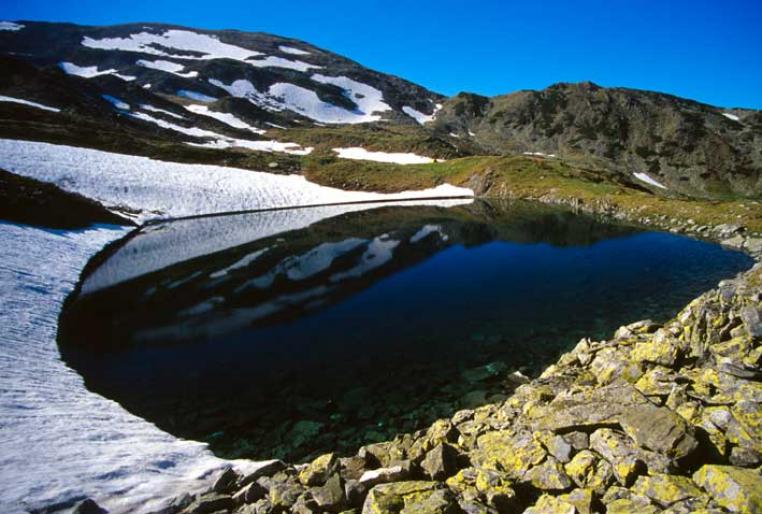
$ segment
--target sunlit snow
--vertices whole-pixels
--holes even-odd
[[[734,121],[739,122],[740,120],[740,118],[738,116],[731,113],[722,113],[723,116]]]
[[[282,45],[278,47],[280,51],[287,54],[303,56],[306,55],[310,55],[310,52],[297,48],[290,46]]]
[[[25,26],[23,25],[8,21],[0,21],[0,31],[18,31],[24,28]]]
[[[97,65],[91,66],[79,66],[70,62],[60,62],[59,66],[66,74],[79,76],[85,78],[92,78],[98,76],[112,74],[114,74],[118,71],[114,69],[101,70],[100,72]]]
[[[422,164],[434,162],[434,159],[410,153],[393,153],[369,151],[360,147],[351,147],[347,148],[334,148],[333,151],[337,153],[339,158],[361,160],[401,164]]]
[[[318,69],[323,67],[321,66],[310,64],[302,61],[285,59],[277,56],[269,56],[263,59],[250,59],[245,62],[257,67],[276,67],[290,69],[305,72],[311,69]]]
[[[108,50],[117,50],[169,57],[180,59],[190,59],[203,60],[225,58],[242,61],[260,55],[262,53],[221,42],[216,36],[203,34],[191,31],[174,29],[165,31],[159,34],[148,32],[137,33],[124,38],[111,38],[95,39],[88,37],[83,38],[82,45],[90,48]],[[167,53],[162,47],[166,49],[173,49],[179,52]]]
[[[183,65],[169,61],[161,60],[150,61],[141,59],[136,62],[137,65],[148,68],[162,71],[186,78],[193,78],[199,75],[197,71],[182,72],[186,68]]]
[[[211,110],[207,105],[190,104],[185,106],[186,109],[197,114],[213,118],[235,128],[248,130],[257,134],[263,134],[267,131],[252,126],[234,115],[230,113]]]
[[[409,106],[403,106],[402,111],[409,116],[415,119],[421,125],[431,122],[434,118],[436,114],[436,111],[429,115],[421,112]]]
[[[163,114],[178,119],[186,119],[185,117],[175,113],[169,111],[164,109],[158,108],[148,104],[144,104],[140,105],[141,109],[149,111]]]
[[[183,216],[192,214],[353,201],[430,197],[474,196],[470,189],[444,184],[431,189],[390,194],[345,191],[310,183],[302,175],[282,175],[218,166],[169,162],[90,149],[36,142],[0,139],[0,168],[21,175],[56,184],[63,189],[95,199],[110,208],[126,207],[140,212],[138,218],[143,220],[160,216]]]

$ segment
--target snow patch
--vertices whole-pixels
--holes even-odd
[[[415,119],[418,123],[422,125],[431,122],[435,117],[437,111],[435,110],[432,114],[428,115],[417,110],[409,106],[403,106],[402,111],[409,116]]]
[[[162,60],[149,61],[141,59],[136,62],[137,65],[147,68],[162,71],[186,78],[193,78],[198,76],[198,71],[191,71],[183,73],[185,66],[170,61]]]
[[[144,110],[163,114],[178,119],[186,119],[185,117],[169,111],[146,104],[143,104],[139,107]]]
[[[555,158],[558,156],[555,154],[549,154],[541,152],[523,152],[523,155],[538,157],[547,158]]]
[[[248,59],[246,62],[256,67],[275,67],[288,69],[292,69],[298,71],[305,72],[311,69],[319,69],[323,67],[321,66],[310,64],[302,61],[285,59],[277,56],[269,56],[263,59]]]
[[[114,74],[118,71],[115,69],[111,69],[100,71],[99,70],[97,65],[91,66],[79,66],[70,62],[60,62],[59,66],[66,74],[79,76],[85,78],[91,78],[103,75]]]
[[[282,45],[278,47],[280,51],[287,54],[303,56],[312,54],[309,52],[298,48]]]
[[[740,122],[740,118],[738,116],[731,113],[722,113],[723,116],[734,121],[739,122]]]
[[[101,97],[110,103],[119,110],[128,111],[130,110],[130,105],[122,100],[116,97],[106,94],[102,94]]]
[[[169,162],[90,149],[36,142],[0,139],[0,168],[21,175],[56,184],[64,190],[77,193],[96,200],[113,209],[125,207],[139,211],[138,221],[164,216],[182,216],[209,213],[358,201],[375,201],[411,198],[473,196],[473,190],[445,184],[429,189],[389,194],[341,190],[310,183],[302,175],[282,175],[218,166]]]
[[[177,90],[177,96],[193,100],[208,103],[216,102],[217,98],[206,95],[202,93],[189,90]]]
[[[634,172],[633,175],[638,179],[653,186],[664,189],[669,189],[665,186],[657,181],[647,174],[642,172]]]
[[[369,151],[359,147],[351,147],[347,148],[333,148],[333,151],[337,153],[339,158],[391,163],[402,164],[422,164],[434,162],[434,159],[410,153],[393,153]]]
[[[114,73],[113,75],[116,77],[128,82],[135,80],[138,77],[125,75],[124,74]]]
[[[133,34],[125,38],[112,38],[94,39],[90,37],[84,37],[81,44],[89,48],[108,50],[117,50],[190,60],[203,60],[227,58],[242,61],[262,54],[258,52],[222,42],[215,36],[184,30],[174,30],[167,30],[160,34],[148,32],[144,32]],[[179,51],[174,53],[168,53],[163,49],[173,49]]]
[[[333,85],[343,89],[345,96],[357,105],[359,113],[369,116],[377,112],[384,112],[392,109],[384,100],[382,91],[368,85],[351,79],[345,76],[328,76],[316,74],[311,77],[314,82]],[[376,116],[372,121],[376,121],[381,118]]]
[[[230,113],[215,111],[204,105],[193,104],[184,106],[186,109],[197,114],[213,118],[235,128],[248,130],[260,135],[265,133],[267,131],[252,126],[234,115]]]
[[[23,25],[8,21],[0,21],[0,31],[18,31],[24,28],[26,27]]]
[[[52,112],[60,112],[61,109],[48,106],[38,103],[27,100],[11,97],[0,95],[0,102],[8,102],[21,104]]]

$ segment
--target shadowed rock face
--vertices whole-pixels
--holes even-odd
[[[538,153],[555,156],[581,165],[600,169],[602,178],[609,172],[658,192],[665,191],[632,178],[634,173],[644,173],[673,192],[702,197],[720,197],[731,194],[758,198],[762,193],[762,116],[758,110],[724,109],[660,93],[621,88],[603,88],[591,83],[574,84],[557,84],[540,91],[523,91],[491,98],[462,94],[447,100],[432,126],[444,132],[471,136],[480,145],[495,152]]]
[[[510,372],[536,373],[577,339],[591,332],[606,333],[632,317],[664,318],[699,291],[749,263],[745,256],[673,235],[647,233],[547,207],[481,202],[453,208],[389,206],[325,219],[302,229],[279,233],[275,216],[294,216],[297,210],[184,220],[146,227],[95,261],[85,274],[78,293],[70,298],[60,320],[59,339],[64,360],[83,375],[89,387],[177,435],[210,441],[217,452],[232,456],[303,458],[331,448],[347,453],[364,443],[418,428],[461,407],[474,407],[503,396],[524,379]],[[655,438],[685,453],[691,440],[673,441],[679,434],[647,433],[633,418],[628,434],[643,440]],[[444,446],[426,462],[434,477],[453,467],[450,449]],[[656,418],[636,396],[621,394],[641,413]],[[604,426],[622,413],[602,411]],[[546,423],[564,421],[547,415]]]

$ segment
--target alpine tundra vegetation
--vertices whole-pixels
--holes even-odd
[[[575,80],[495,96],[466,92],[444,95],[299,39],[260,32],[203,29],[164,23],[90,25],[17,19],[0,22],[0,391],[0,484],[1,512],[205,514],[353,513],[357,514],[762,513],[762,110],[721,107],[653,91]],[[501,51],[485,43],[480,51],[492,59]],[[747,62],[750,78],[760,62]]]

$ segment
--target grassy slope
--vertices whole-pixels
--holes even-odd
[[[742,224],[751,232],[762,233],[762,207],[759,202],[751,200],[711,201],[659,196],[646,191],[602,181],[596,181],[589,171],[570,166],[560,161],[520,156],[487,156],[455,159],[448,162],[406,166],[377,163],[314,158],[305,160],[304,173],[311,181],[342,188],[388,191],[429,187],[445,182],[472,187],[482,196],[546,201],[556,203],[566,203],[601,212],[621,212],[634,221],[649,217],[652,222],[666,226],[675,225],[672,219],[685,221],[693,220],[696,225]]]

